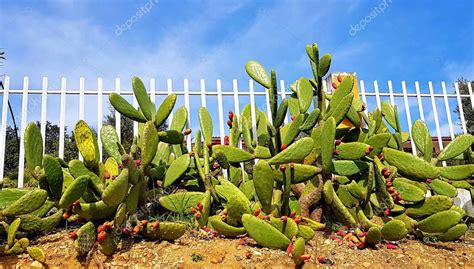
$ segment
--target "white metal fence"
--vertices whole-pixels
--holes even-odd
[[[2,98],[2,104],[0,138],[0,179],[3,178],[5,158],[8,158],[8,152],[5,152],[5,144],[8,110],[8,102],[11,98],[10,95],[21,95],[20,146],[18,178],[18,186],[23,187],[24,157],[25,153],[24,144],[24,131],[27,125],[29,95],[41,95],[41,103],[40,116],[41,132],[44,139],[46,130],[48,95],[60,95],[59,130],[59,158],[64,156],[65,125],[66,117],[67,96],[79,96],[79,105],[77,111],[79,119],[84,119],[85,103],[84,98],[89,95],[97,96],[97,131],[101,128],[104,116],[103,109],[104,102],[108,102],[107,98],[110,93],[115,92],[128,96],[132,95],[132,90],[122,90],[121,80],[116,77],[114,89],[104,89],[104,81],[101,77],[97,79],[97,86],[92,89],[85,89],[85,78],[79,78],[79,89],[67,89],[67,79],[62,77],[59,89],[52,89],[48,87],[48,78],[43,78],[41,89],[30,89],[28,76],[23,78],[23,89],[10,89],[10,78],[6,76],[4,82],[4,89],[0,91]],[[407,131],[411,132],[411,126],[415,119],[411,114],[416,114],[429,125],[434,124],[435,129],[433,135],[438,137],[439,149],[443,149],[440,119],[446,120],[450,139],[454,138],[456,127],[451,114],[457,106],[460,112],[460,132],[467,133],[466,123],[462,103],[462,98],[468,98],[474,110],[474,97],[471,84],[468,84],[469,94],[461,94],[457,82],[454,93],[448,93],[445,81],[440,84],[443,93],[435,93],[433,83],[429,81],[427,93],[422,91],[418,82],[414,83],[414,91],[408,91],[405,81],[395,90],[391,80],[387,84],[387,90],[381,90],[377,81],[373,81],[373,87],[367,86],[362,79],[359,83],[360,95],[363,101],[368,104],[368,110],[373,110],[374,105],[380,107],[382,100],[389,100],[392,105],[399,105],[400,119],[403,125],[408,127]],[[171,79],[166,80],[166,90],[157,90],[155,79],[149,79],[148,87],[153,103],[158,95],[165,96],[171,93],[184,97],[184,105],[188,110],[190,120],[196,110],[190,109],[190,96],[200,96],[200,106],[206,107],[207,103],[206,98],[210,96],[217,97],[217,108],[213,107],[218,115],[218,135],[223,143],[225,133],[226,117],[224,113],[224,97],[233,97],[233,110],[236,115],[240,114],[241,104],[239,98],[243,96],[249,97],[251,107],[253,127],[253,132],[256,133],[256,115],[257,107],[262,107],[265,112],[270,113],[268,102],[269,98],[267,91],[256,90],[254,83],[250,80],[244,89],[239,89],[237,80],[232,80],[232,90],[223,90],[221,79],[217,80],[213,91],[206,90],[206,81],[201,78],[199,90],[190,89],[189,82],[186,78],[182,85],[182,90],[176,90]],[[292,93],[281,79],[279,93],[281,98],[285,98]],[[120,136],[120,117],[116,111],[116,128]],[[266,101],[262,104],[256,102],[257,97],[264,97]],[[191,136],[187,136],[187,146],[191,148]],[[424,108],[424,102],[431,102],[431,108]],[[135,122],[134,133],[138,133],[138,126]],[[444,104],[444,109],[436,103],[440,101]],[[417,149],[412,145],[413,154]],[[135,98],[134,105],[138,106]],[[100,146],[101,156],[103,150]],[[329,88],[325,83],[324,88]],[[127,81],[126,85],[132,84]],[[396,102],[399,98],[401,102]],[[414,104],[415,108],[411,108]]]

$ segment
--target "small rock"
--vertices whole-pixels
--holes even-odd
[[[362,266],[366,268],[367,268],[371,265],[370,264],[369,262],[366,262],[362,263]]]
[[[43,268],[43,264],[39,263],[41,262],[35,261],[31,263],[30,266],[33,267],[39,268]]]

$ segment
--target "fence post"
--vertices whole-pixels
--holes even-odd
[[[9,92],[10,78],[6,75],[4,82],[3,100],[2,111],[1,119],[0,138],[0,180],[2,180],[4,175],[4,171],[5,149],[6,136],[7,118],[7,113],[9,96]]]
[[[455,85],[456,95],[458,104],[459,112],[462,128],[463,133],[466,134],[467,134],[467,130],[463,107],[462,102],[460,95],[459,86],[458,82],[456,82]]]
[[[41,120],[40,118],[41,124],[41,133],[43,140],[43,154],[45,153],[46,137],[47,114],[47,98],[48,78],[43,76],[42,81],[42,92],[41,111]]]
[[[25,157],[24,136],[27,123],[28,105],[28,98],[29,78],[25,76],[23,81],[22,104],[22,109],[20,133],[20,145],[19,158],[18,179],[17,183],[19,188],[23,188],[24,182],[24,175]]]
[[[60,114],[59,143],[59,154],[58,154],[60,158],[64,158],[64,154],[65,130],[65,116],[66,88],[66,84],[67,82],[65,77],[61,77],[61,86],[60,107]]]

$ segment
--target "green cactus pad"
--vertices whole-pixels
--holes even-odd
[[[46,261],[46,255],[44,250],[38,247],[27,247],[27,251],[29,255],[32,259],[41,263],[45,263]]]
[[[181,132],[174,130],[168,130],[166,131],[161,131],[157,133],[158,135],[159,140],[169,144],[173,144],[175,145],[182,144],[184,139],[184,134]]]
[[[423,232],[430,233],[444,233],[450,228],[459,223],[461,219],[461,215],[457,211],[449,210],[438,212],[422,220],[417,223],[417,228]]]
[[[219,216],[215,216],[217,217],[211,218],[209,220],[213,229],[215,230],[219,233],[227,237],[234,237],[242,235],[246,233],[246,231],[244,227],[235,227],[228,224],[221,220]]]
[[[90,178],[88,175],[84,175],[77,178],[72,182],[61,197],[60,201],[59,202],[59,207],[64,209],[68,209],[74,202],[80,198],[85,191],[89,184]]]
[[[384,159],[391,165],[397,167],[398,171],[408,177],[418,179],[436,178],[439,174],[439,170],[431,164],[409,153],[404,152],[389,148],[384,148],[383,153]]]
[[[337,107],[341,102],[343,98],[352,93],[353,83],[354,85],[354,79],[350,76],[346,76],[343,80],[338,86],[333,95],[329,103],[329,109],[327,110],[326,115],[324,118],[326,120],[333,114]]]
[[[350,109],[353,101],[354,95],[352,92],[342,98],[341,102],[337,104],[337,106],[333,111],[333,112],[330,116],[334,117],[336,124],[339,124],[343,120]]]
[[[275,119],[273,123],[273,125],[275,128],[279,128],[283,123],[287,115],[288,105],[288,99],[283,99],[278,107]]]
[[[285,165],[285,174],[287,178],[291,178],[291,183],[294,184],[300,183],[312,179],[317,175],[321,173],[321,168],[320,168],[316,166],[303,164],[292,164],[293,168],[290,168],[290,165]],[[278,180],[282,180],[283,179],[282,172],[278,170],[273,170],[274,177]],[[292,179],[291,175],[292,173],[291,169],[295,170],[294,171],[294,176]]]
[[[94,173],[88,169],[87,168],[84,164],[84,163],[76,159],[72,159],[68,164],[69,168],[69,173],[76,178],[79,177],[83,175],[87,175],[91,178],[90,182],[94,183],[94,184],[98,189],[98,190],[102,191],[104,186],[102,180]]]
[[[224,145],[216,145],[212,146],[213,153],[214,152],[222,151],[230,163],[246,162],[252,160],[256,157],[254,155],[246,151],[236,147]]]
[[[436,194],[443,195],[453,198],[457,196],[457,189],[453,186],[446,182],[438,179],[434,179],[431,183],[428,184],[429,186]]]
[[[31,213],[33,215],[40,217],[40,218],[45,216],[55,205],[55,203],[51,200],[46,200],[44,204],[39,208]]]
[[[198,112],[201,129],[202,135],[204,140],[205,146],[212,144],[213,125],[211,116],[209,112],[206,108],[202,107],[201,107]]]
[[[413,202],[419,202],[424,200],[425,198],[425,191],[411,184],[403,182],[402,180],[395,179],[393,182],[393,186],[399,193],[404,201]]]
[[[300,225],[307,226],[311,228],[315,231],[321,231],[325,229],[326,227],[326,225],[322,223],[320,223],[309,218],[303,217],[300,223]]]
[[[156,129],[154,124],[150,121],[148,121],[145,125],[143,131],[143,135],[141,141],[141,164],[145,167],[152,162],[156,154],[157,149],[158,145],[158,133]]]
[[[474,141],[474,137],[470,134],[463,134],[458,136],[442,150],[438,156],[438,160],[442,161],[454,158],[470,148]]]
[[[330,68],[331,62],[331,55],[328,53],[327,53],[323,55],[319,61],[318,70],[318,75],[319,77],[323,77],[326,75]]]
[[[9,254],[18,255],[23,253],[29,245],[29,240],[26,238],[21,238],[12,246],[6,251],[6,254]]]
[[[305,239],[301,237],[300,237],[296,239],[293,246],[292,257],[295,264],[296,265],[298,266],[305,262],[301,259],[302,254],[303,256],[305,252]]]
[[[407,228],[408,233],[412,233],[415,229],[417,222],[417,221],[411,218],[407,215],[404,213],[393,218],[403,221],[405,223],[405,227]]]
[[[426,161],[430,161],[432,156],[433,150],[433,148],[431,136],[428,128],[425,123],[421,120],[416,120],[418,121],[415,121],[412,127],[412,137],[415,144],[418,150],[423,154]]]
[[[114,218],[114,225],[119,226],[121,226],[124,221],[125,221],[126,213],[127,206],[126,203],[121,203],[117,208]]]
[[[47,217],[42,218],[41,220],[41,224],[40,231],[45,234],[48,233],[61,222],[64,210],[63,212],[62,208],[55,213]]]
[[[175,240],[181,237],[185,233],[186,229],[186,224],[178,222],[160,222],[158,228],[153,228],[152,223],[148,223],[146,228],[144,232],[144,237],[151,239],[161,239],[171,241]]]
[[[155,112],[155,107],[150,98],[143,83],[140,78],[136,77],[132,77],[132,86],[135,97],[140,107],[140,109],[148,120],[152,120],[153,116]]]
[[[75,241],[74,242],[74,246],[77,252],[78,252],[78,256],[82,256],[87,255],[92,248],[96,241],[96,228],[93,222],[89,221],[80,228],[77,232],[77,237]]]
[[[304,123],[298,128],[302,131],[310,131],[316,124],[319,118],[320,114],[320,110],[318,107],[311,112],[309,114],[305,119]]]
[[[368,155],[370,145],[360,142],[350,142],[348,143],[342,143],[336,147],[337,154],[337,158],[341,159],[350,160],[354,160],[359,159],[367,155]]]
[[[333,117],[329,117],[324,124],[322,128],[320,139],[321,155],[323,172],[326,173],[330,171],[332,166],[332,159],[334,152],[335,147],[334,144],[336,129],[336,123]]]
[[[81,203],[80,207],[74,209],[74,213],[75,213],[84,218],[93,220],[106,218],[112,216],[115,212],[116,207],[106,205],[101,199],[100,201],[92,203]]]
[[[437,239],[444,242],[449,241],[453,241],[458,239],[466,233],[468,229],[468,227],[466,224],[462,223],[463,224],[458,224],[450,228],[445,232],[441,234],[436,236]]]
[[[160,205],[169,210],[174,212],[181,213],[186,213],[190,212],[191,207],[195,207],[198,203],[198,202],[202,201],[204,197],[204,193],[200,192],[178,192],[172,194],[160,197],[159,200]]]
[[[381,229],[381,226],[376,223],[371,221],[366,215],[362,209],[358,209],[356,215],[357,213],[357,218],[360,223],[366,230],[374,227],[380,229]]]
[[[245,66],[245,69],[247,73],[251,78],[264,87],[268,89],[269,89],[271,85],[271,81],[269,76],[265,69],[264,68],[259,62],[255,61],[251,60],[253,61],[248,61]]]
[[[397,177],[399,178],[396,178],[397,181],[402,182],[409,184],[410,184],[417,187],[423,191],[425,194],[428,190],[428,188],[426,183],[412,180],[405,178]]]
[[[99,244],[98,248],[100,252],[106,256],[110,256],[115,253],[115,252],[117,248],[117,243],[118,239],[116,237],[113,232],[108,232],[105,240]]]
[[[272,168],[270,166],[266,161],[261,160],[254,166],[253,175],[253,181],[255,189],[256,194],[262,206],[263,211],[268,214],[271,212],[271,204],[272,200],[273,192],[274,181]]]
[[[326,202],[331,205],[331,207],[339,221],[341,221],[343,224],[351,227],[356,225],[356,222],[354,218],[349,211],[345,206],[336,193],[334,189],[331,181],[326,181],[323,188],[324,197]]]
[[[298,225],[298,232],[297,236],[305,239],[305,241],[309,241],[310,240],[314,237],[315,233],[315,231],[310,227],[306,225],[300,225],[302,224]]]
[[[474,174],[474,164],[466,164],[464,165],[451,166],[441,167],[439,168],[440,174],[443,177],[452,180],[463,180],[473,176]]]
[[[98,145],[94,134],[92,130],[85,121],[79,120],[76,124],[74,130],[74,136],[76,145],[82,156],[87,167],[93,167],[99,158],[98,153]]]
[[[170,148],[168,144],[163,142],[159,142],[158,145],[156,154],[152,162],[157,166],[169,164],[170,150]]]
[[[43,159],[43,163],[46,180],[48,183],[49,189],[53,195],[56,200],[60,200],[63,186],[63,173],[62,168],[60,164],[56,158],[50,155],[44,155]]]
[[[392,219],[383,226],[381,230],[381,234],[384,239],[388,241],[398,241],[405,238],[407,236],[408,232],[404,222],[400,220],[394,219]]]
[[[372,136],[365,141],[366,144],[368,144],[373,147],[373,149],[368,156],[373,157],[379,155],[387,144],[391,137],[391,133],[381,133]]]
[[[367,170],[368,166],[367,162],[362,161],[358,160],[335,160],[334,162],[333,160],[332,172],[342,176],[349,176],[357,174]]]
[[[290,242],[288,238],[276,228],[269,223],[254,216],[245,213],[242,217],[242,221],[245,228],[250,237],[254,239],[258,244],[264,247],[281,249],[285,250]]]
[[[128,213],[131,214],[135,213],[138,205],[141,188],[141,184],[139,183],[134,185],[130,188],[130,189],[125,201],[127,214]]]
[[[368,244],[372,245],[376,245],[380,243],[382,234],[381,233],[381,229],[378,227],[370,227],[367,232],[367,234],[365,238],[365,242]]]
[[[303,77],[299,78],[296,84],[296,93],[298,97],[299,105],[300,109],[300,113],[305,113],[309,108],[311,104],[313,95],[313,89],[308,79],[307,79]]]
[[[100,132],[100,136],[103,147],[109,156],[113,157],[116,161],[118,163],[122,162],[121,161],[121,152],[123,152],[123,148],[120,143],[119,140],[117,133],[114,127],[110,125],[105,125],[101,128]]]
[[[156,112],[155,117],[155,119],[154,123],[157,128],[161,126],[164,123],[171,113],[173,109],[176,102],[177,96],[175,93],[168,95],[163,101]]]
[[[109,100],[112,106],[121,114],[133,120],[140,122],[146,122],[147,118],[143,115],[143,113],[135,108],[123,98],[123,97],[116,93],[111,93],[109,96]]]
[[[304,114],[300,114],[295,117],[293,121],[292,121],[287,125],[285,125],[286,128],[286,132],[282,135],[282,144],[289,145],[291,144],[298,135],[300,131],[299,127],[303,124],[305,116]]]
[[[243,195],[232,195],[227,201],[227,223],[233,226],[239,226],[241,223],[241,219],[243,214],[251,212],[250,211],[249,203],[247,198],[242,196]]]
[[[287,238],[291,240],[294,236],[298,235],[299,230],[298,226],[294,220],[294,219],[288,217],[286,222],[283,222],[280,218],[272,217],[270,219],[270,224],[276,228],[287,237]]]
[[[269,148],[261,146],[257,146],[256,148],[255,146],[254,154],[256,158],[261,159],[268,159],[272,157],[271,153]]]
[[[32,174],[37,166],[42,167],[43,143],[41,133],[38,127],[35,123],[29,123],[25,130],[24,144],[25,148],[26,169]]]
[[[296,162],[303,160],[311,151],[314,143],[312,138],[308,137],[300,139],[270,159],[269,159],[268,163],[271,165],[283,164],[287,163]]]
[[[296,93],[292,93],[289,98],[288,101],[288,109],[289,111],[292,116],[296,116],[300,114],[301,114],[299,106],[299,102]]]
[[[13,203],[21,197],[31,191],[29,190],[24,189],[8,188],[2,188],[4,189],[0,189],[0,210],[3,209],[7,207]]]
[[[201,212],[201,217],[197,220],[198,222],[200,227],[208,226],[207,225],[208,221],[210,212],[211,210],[212,200],[211,193],[208,189],[204,194],[204,198],[201,201],[202,206],[203,208]]]
[[[9,226],[8,228],[7,239],[7,245],[11,247],[13,244],[15,239],[16,233],[18,230],[21,224],[21,220],[20,218],[16,218]]]
[[[112,207],[116,207],[124,200],[128,190],[128,182],[129,172],[128,168],[124,168],[118,177],[109,184],[106,188],[102,194],[102,199],[105,204]]]
[[[4,209],[1,213],[1,215],[10,217],[25,214],[31,213],[41,207],[45,202],[49,194],[45,190],[39,189],[35,189],[22,196],[17,200]]]
[[[387,123],[396,131],[401,131],[397,129],[397,127],[396,118],[394,109],[391,104],[387,101],[383,101],[381,104],[381,110],[384,117]]]
[[[426,198],[423,204],[411,207],[407,209],[405,213],[409,216],[415,218],[420,218],[434,214],[441,211],[447,210],[452,207],[453,203],[452,199],[446,196],[442,195],[435,195]]]
[[[186,125],[188,117],[188,112],[186,108],[187,107],[181,106],[183,107],[178,108],[174,114],[173,117],[172,121],[170,125],[170,129],[173,130],[182,131]]]

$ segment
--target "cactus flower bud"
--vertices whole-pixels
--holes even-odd
[[[288,218],[287,216],[281,216],[281,218],[280,218],[282,222],[286,222]]]
[[[336,138],[335,143],[336,146],[341,144],[342,143],[341,139],[337,139]]]
[[[139,235],[140,230],[140,226],[138,225],[136,225],[133,229],[133,234],[137,235],[138,233]]]
[[[281,151],[285,150],[287,147],[287,145],[286,144],[282,144],[280,148]]]
[[[208,143],[210,144],[207,144],[207,146],[209,150],[212,149],[212,143]]]
[[[233,120],[234,113],[231,111],[229,111],[228,114],[229,120]]]
[[[198,210],[202,212],[203,210],[203,204],[200,202],[197,203]]]
[[[299,217],[297,217],[294,219],[296,224],[299,224],[301,221],[302,220],[301,217],[297,216]]]
[[[105,225],[99,225],[97,228],[97,233],[105,232],[106,230],[107,229],[103,226]]]
[[[190,128],[186,129],[183,131],[183,133],[184,135],[188,135],[192,133],[192,129]]]
[[[296,214],[296,210],[293,210],[290,214],[290,216],[289,217],[293,219],[295,218]]]
[[[261,210],[262,209],[259,208],[255,209],[255,211],[253,213],[254,216],[259,216],[261,212]]]
[[[294,121],[296,117],[295,115],[291,115],[291,120]]]
[[[104,231],[102,232],[100,232],[97,236],[97,242],[100,243],[101,243],[106,240],[107,236],[106,232]]]
[[[74,231],[70,233],[69,236],[70,239],[75,240],[77,237],[77,233]]]
[[[72,215],[70,211],[69,210],[63,213],[63,219],[67,219]]]

